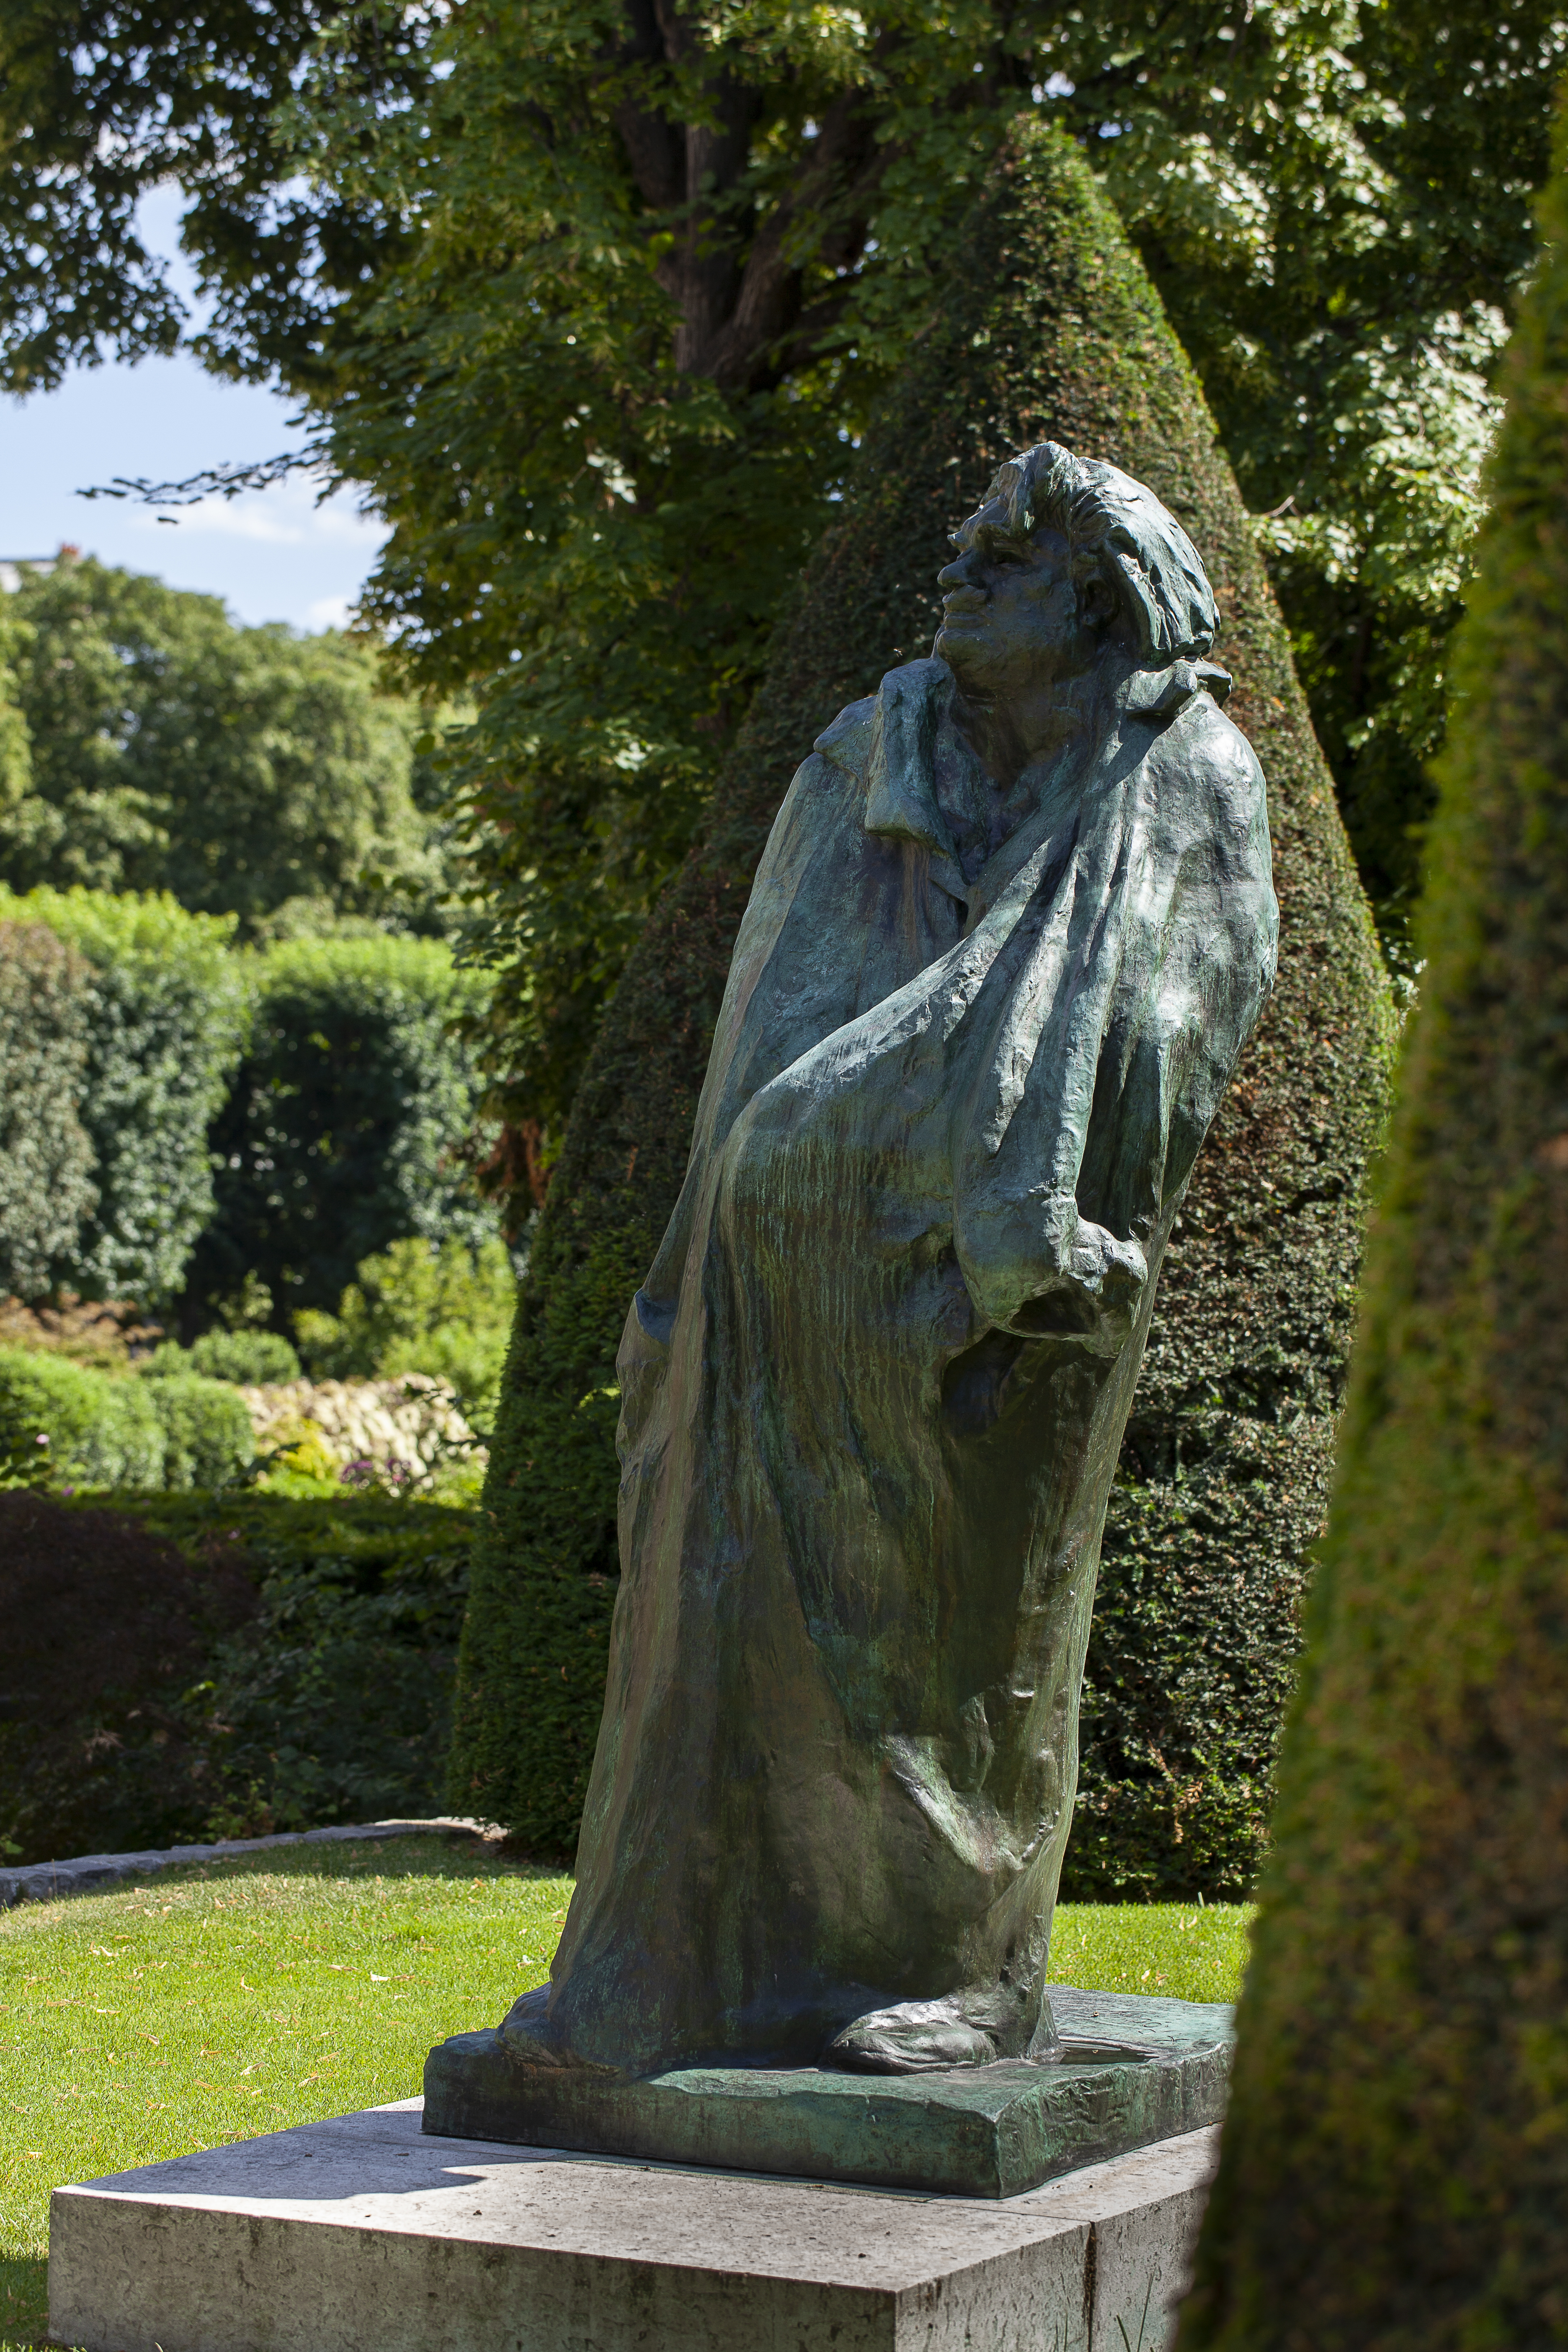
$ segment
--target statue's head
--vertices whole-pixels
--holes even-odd
[[[1181,526],[1152,493],[1111,465],[1080,459],[1058,444],[1046,441],[1002,465],[979,509],[952,536],[958,554],[939,576],[944,593],[943,620],[933,651],[952,667],[963,692],[987,701],[1003,700],[1082,676],[1115,650],[1131,668],[1159,669],[1182,657],[1202,657],[1212,647],[1219,616],[1201,561]]]

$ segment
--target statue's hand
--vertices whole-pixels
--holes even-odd
[[[1134,1240],[1122,1241],[1098,1225],[1080,1219],[1070,1251],[1071,1275],[1108,1309],[1133,1308],[1148,1279],[1148,1264],[1140,1244]]]
[[[1146,1256],[1135,1240],[1123,1241],[1094,1223],[1079,1219],[1070,1243],[1060,1255],[1059,1270],[1016,1308],[1006,1328],[1025,1337],[1078,1337],[1097,1351],[1114,1352],[1127,1337],[1149,1277]]]

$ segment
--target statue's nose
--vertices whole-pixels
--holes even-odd
[[[956,558],[938,573],[938,585],[946,590],[974,587],[975,583],[969,569],[969,560],[966,554]]]

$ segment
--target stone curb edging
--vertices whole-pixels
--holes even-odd
[[[354,1825],[335,1825],[310,1831],[117,1854],[93,1854],[0,1871],[0,1910],[29,1901],[50,1901],[99,1889],[132,1877],[182,1864],[195,1864],[284,1846],[383,1839],[413,1834],[493,1835],[493,1825],[463,1817],[446,1816],[416,1820],[391,1820]]]

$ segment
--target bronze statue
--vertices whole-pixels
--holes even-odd
[[[642,2074],[705,2063],[921,2071],[1058,2051],[1046,1983],[1050,1925],[1075,1792],[1078,1704],[1105,1505],[1143,1347],[1161,1258],[1201,1142],[1272,980],[1277,929],[1262,772],[1222,707],[1229,679],[1208,661],[1217,614],[1199,556],[1161,502],[1125,475],[1047,442],[1007,463],[957,538],[933,656],[900,667],[826,728],[793,782],[758,872],[719,1021],[683,1193],[626,1326],[621,1354],[621,1590],[574,1899],[551,1982],[515,2004],[503,2032],[514,2062]]]

